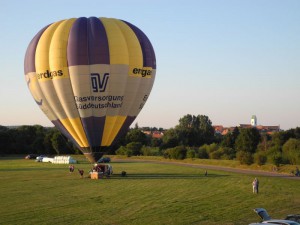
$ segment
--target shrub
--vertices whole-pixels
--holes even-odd
[[[170,153],[171,149],[167,149],[163,151],[163,157],[167,159],[168,157],[170,159],[171,158],[171,154]]]
[[[213,143],[207,146],[207,152],[210,153],[217,151],[219,147],[218,146],[216,143]]]
[[[222,147],[220,150],[222,153],[221,159],[231,160],[235,158],[236,156],[236,152],[233,148],[227,147]]]
[[[212,159],[220,159],[222,155],[221,151],[217,150],[218,151],[214,151],[210,153],[209,154],[209,158]]]
[[[156,156],[161,155],[161,154],[158,147],[155,147],[157,148],[147,146],[143,146],[141,150],[141,153],[145,156]]]
[[[267,157],[265,153],[263,152],[258,152],[254,154],[254,162],[261,166],[262,165],[264,165],[266,163],[267,159]]]
[[[294,165],[299,164],[300,164],[300,140],[292,138],[290,138],[283,146],[282,148],[283,156],[289,163]]]
[[[164,151],[164,156],[165,158],[169,158],[181,160],[186,158],[187,150],[184,146],[176,146],[178,147],[171,148]]]
[[[142,144],[139,142],[131,142],[126,145],[127,152],[129,151],[131,152],[130,155],[139,155],[141,154]]]
[[[209,156],[205,147],[199,147],[197,155],[198,158],[203,159],[208,159],[209,157]]]
[[[119,155],[126,155],[127,151],[126,147],[122,146],[116,150],[116,154]]]
[[[191,158],[194,159],[196,155],[196,151],[193,149],[188,149],[186,155],[187,158]]]
[[[242,164],[251,165],[253,162],[253,157],[251,153],[250,152],[240,151],[237,154],[237,158],[240,162]]]
[[[284,163],[283,162],[283,160],[282,153],[280,152],[273,152],[272,154],[268,154],[267,156],[267,160],[268,162],[273,164],[277,166],[277,167],[281,165],[280,164]]]
[[[187,150],[184,146],[178,146],[174,148],[173,153],[173,158],[176,159],[182,160],[186,158]]]

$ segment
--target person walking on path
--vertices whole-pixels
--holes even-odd
[[[253,190],[253,194],[254,193],[258,194],[259,191],[258,190],[259,186],[259,182],[257,178],[255,178],[252,183]]]

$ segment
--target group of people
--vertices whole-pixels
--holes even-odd
[[[76,167],[72,164],[70,165],[69,166],[69,172],[72,173],[74,172],[75,168]],[[78,169],[78,171],[80,175],[81,179],[82,177],[83,179],[84,171],[83,169]]]
[[[102,174],[106,176],[107,177],[108,177],[113,174],[112,167],[109,165],[103,165],[95,164],[91,170],[89,172],[90,175],[92,172],[97,172]],[[69,167],[69,172],[72,173],[74,172],[75,168],[76,167],[72,164],[70,164]],[[78,169],[78,172],[81,178],[85,177],[84,176],[84,170],[82,169]]]

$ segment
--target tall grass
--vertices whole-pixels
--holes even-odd
[[[68,165],[56,165],[49,163],[39,163],[29,160],[0,158],[0,224],[126,224],[197,224],[214,225],[218,224],[231,225],[245,225],[259,220],[252,209],[258,207],[265,207],[272,216],[282,218],[287,214],[300,212],[300,181],[271,177],[258,177],[261,185],[259,195],[253,195],[251,184],[254,177],[250,175],[216,171],[208,171],[208,177],[204,176],[204,169],[184,167],[176,165],[134,162],[113,163],[114,175],[109,179],[92,180],[87,177],[87,172],[92,166],[85,161],[75,165],[75,169],[80,168],[85,170],[85,178],[81,179],[76,170],[72,175],[68,170]],[[127,171],[127,177],[121,177],[121,171]]]

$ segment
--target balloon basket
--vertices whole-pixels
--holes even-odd
[[[97,179],[110,178],[110,175],[105,174],[96,172],[93,172],[90,174],[90,178],[93,179]]]

